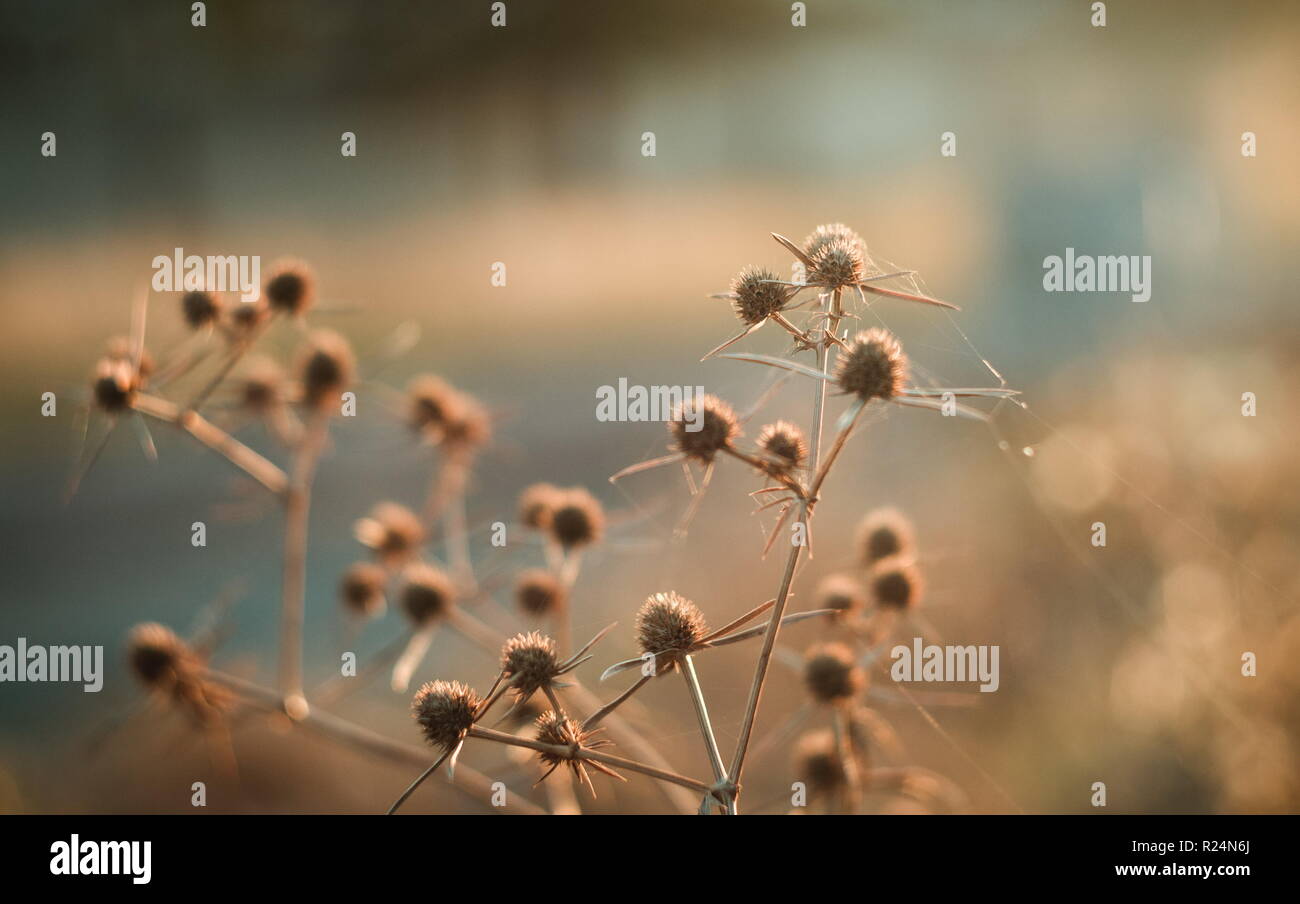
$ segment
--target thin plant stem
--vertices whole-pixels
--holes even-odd
[[[727,775],[714,733],[692,657],[688,654],[681,658],[681,672],[688,687],[716,781],[722,783],[726,781]]]
[[[280,664],[280,687],[284,695],[286,712],[294,719],[300,718],[307,708],[303,686],[302,641],[305,604],[306,562],[308,524],[312,484],[319,459],[327,440],[330,412],[323,407],[312,412],[309,423],[294,457],[287,499],[283,561]]]

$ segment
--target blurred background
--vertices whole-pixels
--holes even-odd
[[[597,422],[594,391],[604,383],[699,384],[745,408],[757,401],[769,375],[741,362],[698,359],[739,327],[725,302],[707,300],[747,263],[790,271],[771,230],[799,239],[823,221],[851,224],[878,258],[918,270],[928,291],[964,307],[954,317],[882,299],[872,309],[898,333],[921,375],[937,385],[988,385],[987,361],[1025,396],[1027,411],[1002,405],[990,426],[895,409],[876,416],[848,449],[818,511],[816,556],[796,581],[795,607],[807,607],[817,580],[851,561],[852,528],[868,508],[894,504],[914,519],[929,589],[924,619],[949,642],[1001,645],[1001,689],[935,712],[950,742],[904,702],[873,703],[903,736],[908,760],[957,781],[977,812],[1091,812],[1092,782],[1106,782],[1109,812],[1264,812],[1300,810],[1300,622],[1297,618],[1299,332],[1293,273],[1299,250],[1300,18],[1293,3],[1111,2],[1101,29],[1084,2],[811,2],[802,28],[784,0],[599,4],[509,1],[507,27],[490,28],[488,2],[214,3],[197,29],[185,4],[6,3],[0,10],[0,415],[3,419],[0,642],[104,644],[108,671],[102,694],[56,685],[0,685],[0,811],[190,811],[190,782],[209,781],[209,810],[377,812],[415,775],[253,719],[234,730],[241,782],[221,777],[183,719],[154,712],[100,733],[141,698],[120,652],[131,625],[153,619],[187,632],[225,591],[238,596],[215,665],[273,683],[282,516],[186,438],[155,428],[160,462],[149,464],[129,430],[118,431],[70,505],[60,498],[77,454],[74,420],[107,337],[128,332],[132,294],[160,253],[298,256],[314,264],[323,302],[313,321],[350,337],[366,375],[400,389],[412,374],[433,371],[480,397],[496,414],[496,443],[479,463],[468,506],[472,526],[512,520],[517,492],[537,480],[590,487],[612,514],[610,539],[587,558],[575,599],[575,635],[621,621],[583,677],[633,653],[632,615],[647,593],[675,588],[720,625],[774,593],[783,559],[759,560],[767,518],[751,515],[752,473],[722,466],[684,548],[665,545],[688,496],[680,470],[665,468],[610,487],[609,474],[664,450],[662,425]],[[419,505],[433,465],[378,392],[361,387],[357,418],[337,421],[312,508],[306,640],[312,681],[328,679],[346,642],[335,585],[361,554],[351,524],[382,498]],[[1152,256],[1153,295],[1044,293],[1042,261],[1065,251]],[[676,680],[646,688],[647,731],[682,772],[708,773],[687,697]],[[757,646],[749,644],[701,657],[699,668],[724,751],[734,746]],[[379,681],[338,706],[339,713],[400,740],[418,742],[406,700]],[[416,676],[490,684],[496,664],[446,631]],[[803,700],[799,676],[777,664],[759,721],[760,736]],[[154,297],[147,344],[158,355],[186,336],[175,295]],[[602,783],[594,811],[663,809],[663,799],[638,782]],[[493,550],[478,538],[474,557],[494,574],[542,563],[533,546]],[[806,417],[807,393],[796,381],[769,402],[750,425]],[[754,801],[787,793],[788,747],[753,771]],[[434,782],[411,801],[412,812],[484,809]],[[353,643],[363,659],[401,631],[393,610]],[[408,320],[421,326],[420,342],[394,362],[377,351]],[[232,422],[243,440],[284,463],[264,429]],[[505,630],[513,623],[504,591],[479,614]],[[491,775],[502,753],[470,745],[464,761]],[[820,635],[810,623],[782,635],[794,654]],[[289,354],[302,336],[281,324],[266,343]],[[744,347],[776,355],[785,345],[766,329]],[[208,547],[190,546],[194,520],[208,522]],[[1258,655],[1259,678],[1241,677],[1242,652]],[[45,391],[58,393],[58,417],[39,416]],[[1258,135],[1258,157],[1241,156],[1242,132]],[[39,154],[44,131],[57,133],[57,158]],[[340,156],[342,132],[357,134],[357,157]],[[1107,523],[1108,546],[1091,546],[1093,522]],[[957,156],[940,156],[940,135],[955,132]],[[1256,394],[1258,416],[1241,416],[1242,393]],[[507,286],[489,284],[495,261],[507,264]]]

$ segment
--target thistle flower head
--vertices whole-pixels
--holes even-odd
[[[448,411],[442,426],[442,437],[444,445],[459,450],[472,450],[486,445],[491,440],[492,428],[491,417],[488,411],[478,400],[464,392],[458,392],[456,404]]]
[[[877,562],[872,571],[870,583],[872,595],[877,605],[888,609],[905,610],[917,607],[923,595],[924,585],[920,571],[911,563],[899,557],[893,557]]]
[[[866,594],[860,582],[850,575],[840,574],[831,574],[822,579],[815,591],[815,608],[836,610],[836,618],[858,613],[865,608]]]
[[[829,730],[818,730],[803,735],[796,744],[793,758],[794,762],[795,777],[804,782],[814,794],[825,794],[834,792],[846,783],[846,774],[833,733]]]
[[[805,239],[802,247],[806,255],[813,257],[824,247],[836,241],[846,242],[862,249],[865,255],[865,244],[861,238],[854,230],[842,223],[821,224]]]
[[[528,528],[543,530],[549,528],[553,513],[563,493],[560,489],[549,483],[530,484],[520,495],[518,505],[520,522]]]
[[[866,257],[861,242],[843,237],[833,237],[822,243],[809,256],[812,263],[808,277],[808,283],[832,288],[845,287],[861,282],[867,275]]]
[[[678,656],[686,654],[696,647],[709,633],[704,616],[693,602],[670,591],[652,594],[642,605],[636,618],[636,632],[641,652],[654,654],[657,661],[657,670],[661,673],[673,667]]]
[[[704,464],[711,463],[718,453],[731,445],[740,434],[740,427],[736,414],[729,404],[712,394],[707,394],[683,403],[677,407],[668,423],[668,429],[673,439],[674,448],[689,458]]]
[[[157,623],[144,623],[133,628],[128,639],[128,657],[131,668],[139,681],[145,686],[152,689],[171,689],[179,682],[189,680],[197,667],[197,660],[187,644],[169,628]]]
[[[412,704],[413,716],[421,728],[428,743],[445,751],[452,749],[462,741],[474,723],[481,700],[474,690],[458,681],[447,682],[439,680],[423,685],[415,695]]]
[[[281,403],[284,397],[284,375],[279,365],[269,358],[260,357],[252,360],[238,383],[239,404],[247,411],[257,414],[265,413]]]
[[[779,420],[774,423],[765,426],[758,436],[757,443],[766,464],[765,471],[773,475],[785,475],[804,465],[807,459],[808,449],[802,431],[795,425],[783,420]]]
[[[311,268],[301,261],[283,260],[273,264],[262,293],[271,309],[292,315],[302,315],[314,304],[316,297],[316,280]]]
[[[92,384],[92,392],[94,404],[111,415],[130,409],[141,382],[128,360],[106,357],[98,362]]]
[[[603,536],[605,521],[603,506],[584,488],[572,488],[562,492],[557,498],[549,522],[549,531],[556,542],[566,549],[575,549],[598,542]]]
[[[891,508],[882,508],[868,512],[858,527],[856,545],[860,561],[863,565],[870,566],[879,561],[893,556],[910,554],[914,546],[913,531],[909,520],[898,510]]]
[[[445,381],[435,375],[421,375],[412,380],[407,389],[408,422],[412,428],[418,432],[436,431],[440,434],[445,425],[456,417],[460,402],[459,393]]]
[[[246,338],[269,316],[270,310],[265,297],[260,297],[252,301],[234,300],[227,309],[227,319],[235,338]]]
[[[826,643],[811,648],[805,656],[804,675],[805,685],[815,700],[821,703],[835,703],[853,697],[866,686],[866,675],[855,663],[853,651],[846,645],[839,643]]]
[[[455,602],[456,592],[451,579],[441,570],[425,563],[412,563],[403,572],[403,583],[400,593],[402,608],[413,623],[418,627],[423,627],[446,615]]]
[[[221,308],[215,296],[211,293],[204,291],[192,291],[184,294],[181,300],[182,314],[187,325],[194,330],[199,330],[213,324],[220,318]]]
[[[551,683],[559,671],[559,661],[555,640],[534,631],[527,634],[518,634],[506,641],[501,654],[501,670],[510,679],[520,697],[527,697]]]
[[[865,401],[875,398],[888,400],[904,392],[907,371],[907,358],[898,340],[888,331],[878,327],[873,327],[857,334],[850,342],[847,349],[839,350],[835,379],[840,389]]]
[[[789,299],[788,290],[778,280],[776,274],[766,268],[756,267],[747,267],[731,280],[730,292],[734,296],[732,304],[737,316],[745,323],[751,325],[759,323],[781,310]]]
[[[353,381],[355,370],[355,360],[350,344],[338,333],[328,330],[317,330],[309,337],[307,347],[301,359],[299,375],[303,386],[304,399],[310,407],[323,408],[337,403],[339,396]]]
[[[395,502],[381,502],[374,507],[369,516],[358,520],[354,527],[354,534],[358,541],[372,549],[387,563],[404,561],[416,553],[426,538],[424,528],[419,517],[407,507]]]
[[[566,748],[562,751],[538,751],[538,759],[549,768],[543,778],[563,764],[567,764],[576,779],[583,784],[595,795],[587,770],[588,766],[614,778],[623,779],[620,775],[600,762],[582,759],[577,756],[578,751],[598,749],[610,745],[608,740],[594,740],[594,736],[602,729],[584,731],[581,724],[573,719],[553,711],[548,711],[541,714],[534,723],[535,739],[539,742],[557,747]]]
[[[357,562],[346,571],[340,582],[340,595],[346,608],[358,615],[370,617],[377,614],[385,608],[385,589],[387,582],[387,574],[382,567],[368,562]]]
[[[518,606],[525,613],[531,616],[545,616],[553,613],[565,604],[566,594],[562,582],[552,572],[541,569],[529,569],[519,574],[515,587],[515,598]]]

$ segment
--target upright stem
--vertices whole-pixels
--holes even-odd
[[[280,688],[284,696],[285,710],[293,719],[300,719],[307,714],[307,703],[303,692],[302,639],[305,603],[307,537],[311,490],[318,461],[327,437],[330,412],[324,407],[312,412],[309,425],[294,458],[287,495],[282,588]]]
[[[725,783],[727,775],[715,737],[699,681],[694,666],[692,657],[688,654],[682,657],[682,673],[689,689],[716,781]]]
[[[793,580],[803,549],[803,544],[792,544],[777,599],[769,617],[755,672],[736,750],[728,776],[737,789],[735,794],[738,798],[741,775],[772,654],[779,632]],[[828,382],[818,378],[815,385],[810,437],[810,472],[818,475],[822,428]],[[829,362],[830,342],[826,336],[837,331],[841,318],[841,290],[835,288],[829,297],[822,296],[823,312],[826,316],[825,331],[817,348],[818,368],[824,373]],[[809,536],[812,506],[817,494],[814,487],[802,503],[800,517],[805,527],[804,543],[811,542]],[[738,811],[734,798],[728,812]]]

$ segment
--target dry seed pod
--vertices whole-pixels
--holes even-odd
[[[424,563],[412,563],[402,573],[403,582],[400,592],[400,598],[403,611],[417,628],[423,628],[444,617],[455,603],[456,593],[454,585],[449,577],[439,569]]]
[[[460,743],[473,725],[481,700],[474,690],[458,681],[449,682],[440,680],[423,685],[415,695],[412,704],[413,715],[429,744],[445,751],[451,750]]]
[[[739,318],[745,323],[751,325],[762,322],[772,315],[781,311],[789,299],[788,289],[779,283],[779,279],[772,271],[758,267],[748,267],[740,272],[731,282],[730,291],[733,296],[732,306]]]
[[[340,594],[343,602],[347,609],[360,616],[372,617],[382,612],[386,607],[385,592],[387,581],[387,573],[380,566],[367,562],[358,562],[351,566],[340,581]]]
[[[764,426],[758,437],[757,442],[765,463],[764,472],[776,476],[788,475],[796,469],[803,467],[807,460],[808,450],[802,431],[795,425],[783,420]]]
[[[636,618],[636,634],[641,652],[655,655],[657,673],[662,673],[674,667],[679,657],[689,652],[709,634],[705,619],[698,607],[692,601],[670,591],[653,594],[642,605]]]
[[[866,687],[866,675],[856,663],[853,651],[846,645],[839,643],[829,643],[812,647],[805,656],[804,677],[806,687],[818,703],[837,703],[852,698]]]
[[[832,609],[836,611],[834,618],[841,618],[861,613],[866,605],[866,593],[860,582],[851,576],[843,574],[831,574],[822,579],[816,587],[814,609]]]
[[[375,506],[369,516],[358,520],[354,527],[354,534],[358,541],[375,551],[384,562],[390,565],[408,560],[417,553],[425,538],[424,527],[418,516],[405,506],[394,502],[381,502]]]
[[[518,606],[526,614],[536,617],[547,616],[559,610],[565,604],[566,594],[562,582],[551,572],[541,569],[530,569],[520,573],[515,586],[515,598]]]
[[[219,319],[221,312],[221,307],[216,297],[211,293],[204,291],[192,291],[184,294],[181,300],[182,314],[187,325],[193,330],[199,330],[214,325]]]
[[[847,349],[840,349],[834,379],[842,391],[866,401],[873,399],[889,400],[904,393],[907,372],[907,358],[894,335],[878,326],[857,333],[849,343]]]
[[[919,605],[923,596],[924,584],[920,571],[914,565],[899,557],[893,557],[877,562],[871,572],[871,592],[876,604],[886,609],[903,610],[912,609]]]
[[[304,401],[311,407],[319,409],[337,404],[341,393],[352,383],[355,373],[355,359],[349,343],[337,333],[327,330],[317,330],[309,337],[307,347],[301,358],[299,376],[302,383]]]
[[[572,488],[562,492],[556,499],[549,521],[549,531],[556,542],[565,549],[574,549],[599,542],[603,535],[605,524],[604,508],[589,492],[581,488]]]
[[[895,556],[910,556],[914,554],[914,536],[911,524],[901,512],[892,508],[881,508],[869,512],[858,527],[856,545],[860,563],[870,567],[881,560]]]
[[[709,394],[685,402],[676,409],[667,426],[673,441],[673,447],[689,458],[706,465],[712,462],[718,453],[733,444],[740,434],[740,426],[735,413],[730,405],[716,396]]]
[[[263,296],[272,310],[295,316],[303,314],[316,302],[316,280],[311,268],[301,261],[283,260],[274,263],[263,290]]]

